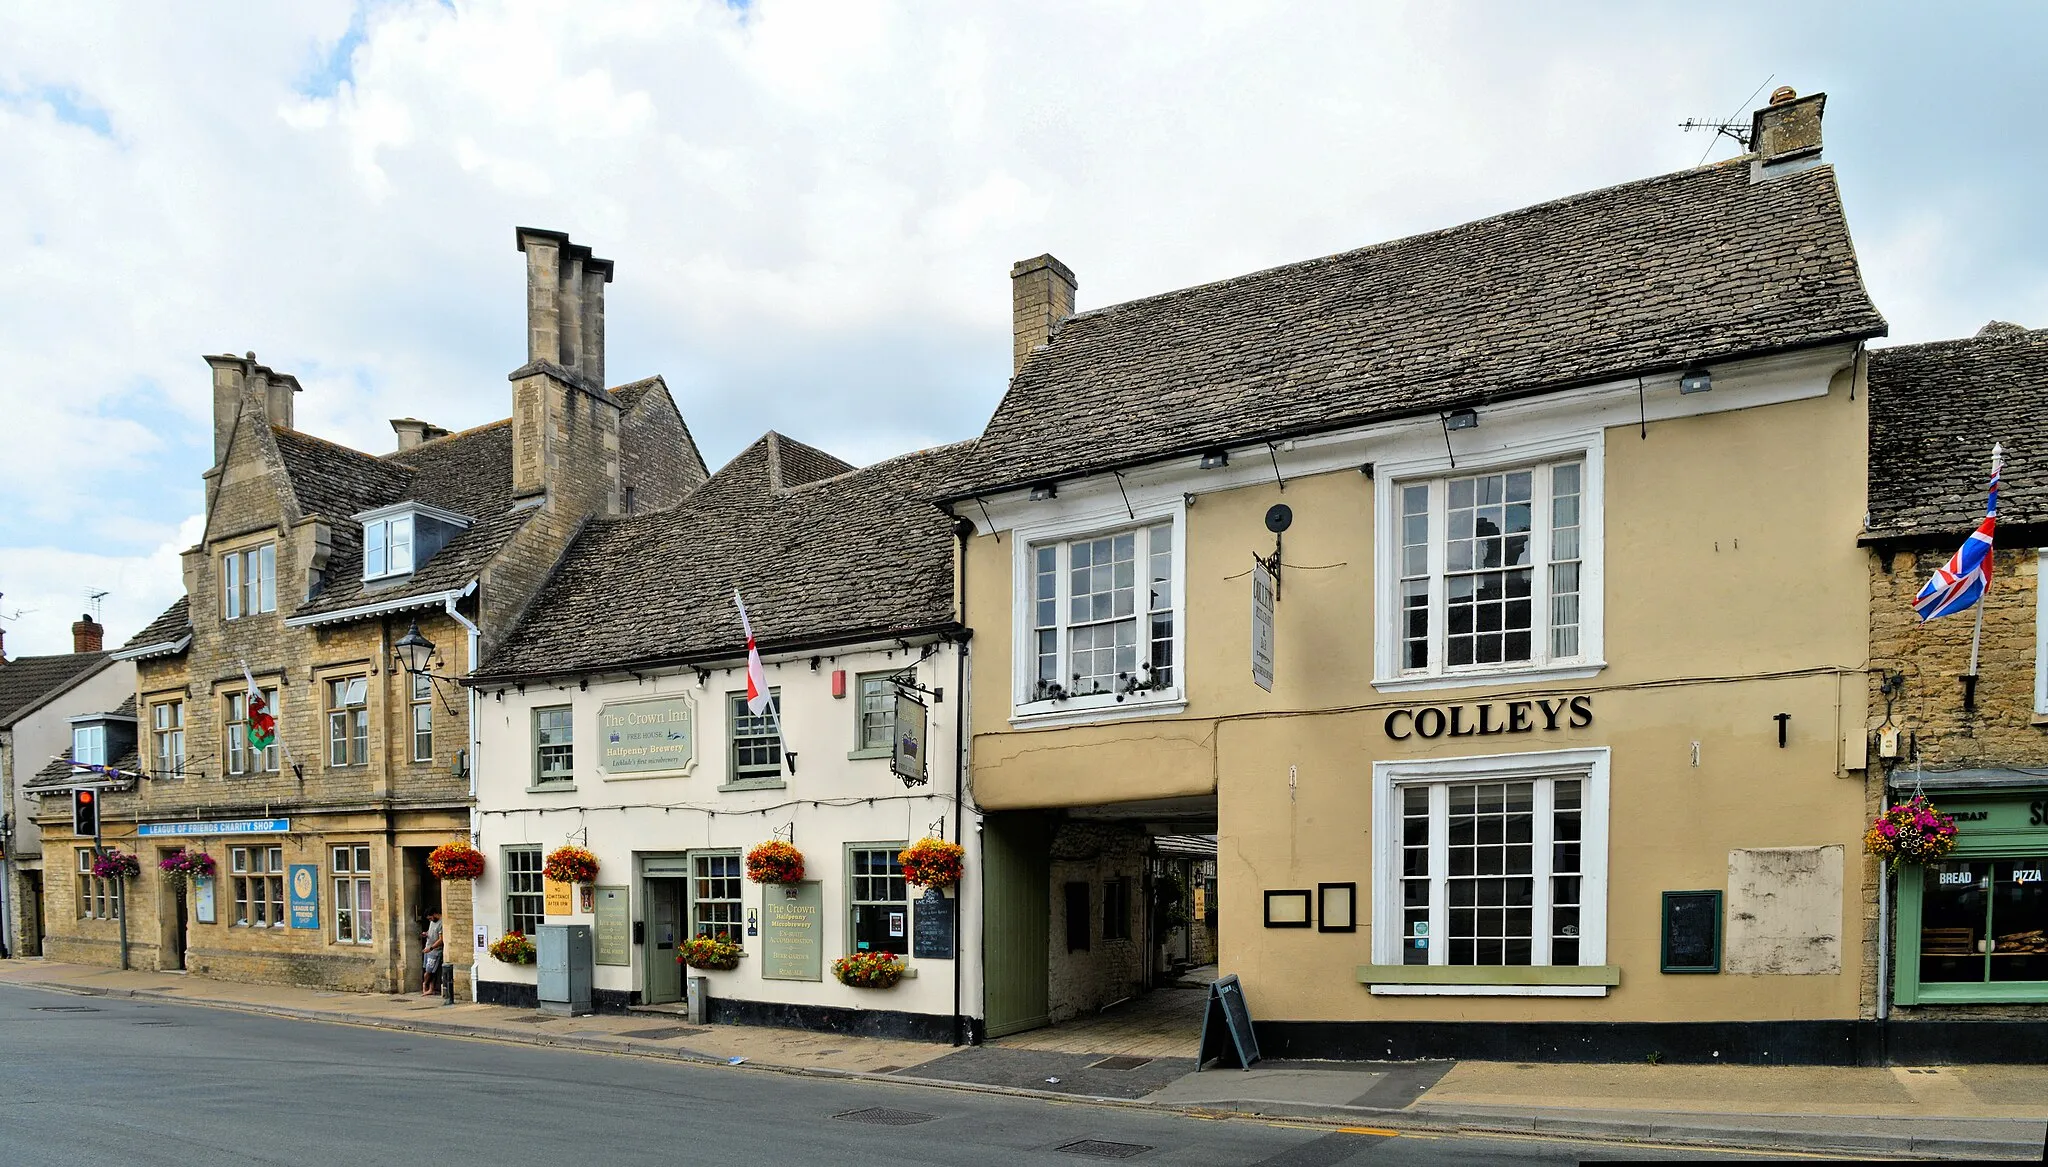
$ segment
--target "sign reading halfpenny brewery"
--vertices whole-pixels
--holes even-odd
[[[609,775],[675,771],[688,768],[694,761],[694,713],[691,701],[686,695],[603,704],[599,711],[599,767]]]
[[[796,884],[770,885],[764,889],[762,915],[762,974],[763,979],[814,981],[823,980],[822,885],[816,881]]]
[[[1568,697],[1507,700],[1443,706],[1404,707],[1388,712],[1383,725],[1385,734],[1393,740],[1450,738],[1559,731],[1585,728],[1593,724],[1592,698],[1588,694]]]

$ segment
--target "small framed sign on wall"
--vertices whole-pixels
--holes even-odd
[[[1665,973],[1718,973],[1721,967],[1722,944],[1723,893],[1719,890],[1667,891],[1662,894],[1661,971]]]
[[[1289,889],[1285,890],[1269,890],[1264,893],[1264,925],[1269,928],[1306,928],[1311,926],[1311,892],[1306,889]]]
[[[1317,927],[1320,932],[1356,932],[1356,883],[1319,883],[1317,889]]]

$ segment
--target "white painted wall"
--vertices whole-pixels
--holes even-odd
[[[924,651],[891,646],[820,656],[814,673],[808,656],[765,659],[771,685],[779,689],[786,746],[797,755],[794,774],[785,766],[783,790],[720,791],[728,775],[727,693],[745,689],[744,668],[716,670],[702,683],[694,672],[546,686],[484,690],[479,706],[479,847],[488,855],[486,874],[476,882],[475,920],[493,941],[505,931],[502,847],[531,843],[550,851],[581,830],[600,861],[599,884],[631,886],[630,919],[647,919],[639,857],[712,849],[747,850],[790,822],[809,878],[823,881],[824,968],[821,982],[767,980],[760,976],[760,936],[745,938],[748,954],[736,971],[708,973],[713,997],[952,1016],[954,1011],[954,961],[906,959],[916,975],[887,990],[849,988],[832,978],[829,963],[849,950],[845,847],[852,843],[907,844],[943,818],[946,838],[955,838],[956,721],[961,698],[954,646],[942,644],[916,668],[920,685],[945,691],[929,708],[929,785],[907,790],[885,758],[849,759],[856,743],[859,674],[900,670]],[[607,703],[680,694],[694,699],[697,731],[697,760],[685,775],[609,777],[598,772],[599,707]],[[978,814],[969,806],[964,815],[965,874],[957,896],[961,1015],[982,1015]],[[532,709],[571,704],[576,746],[574,790],[530,790]],[[596,966],[597,990],[644,991],[649,944],[633,947],[631,967]],[[506,965],[478,951],[479,980],[533,983],[534,968]],[[747,882],[742,907],[761,913],[764,887]],[[830,693],[832,671],[845,670],[847,696],[835,699]],[[559,922],[595,924],[594,916],[580,913]]]

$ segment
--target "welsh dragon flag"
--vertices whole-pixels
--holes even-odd
[[[275,742],[275,721],[265,702],[262,691],[257,685],[245,662],[243,662],[244,673],[247,686],[247,736],[250,747],[257,752],[266,749]]]

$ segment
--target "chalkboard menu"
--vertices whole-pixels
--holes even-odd
[[[912,957],[922,959],[954,959],[956,952],[956,900],[948,899],[938,888],[928,888],[913,905]]]
[[[1721,958],[1722,892],[1718,890],[1700,891],[1668,891],[1663,893],[1663,917],[1661,970],[1666,973],[1714,973],[1720,971]]]
[[[1203,1024],[1197,1072],[1213,1060],[1226,1067],[1249,1069],[1261,1056],[1248,1008],[1237,976],[1233,974],[1222,977],[1212,984]]]

